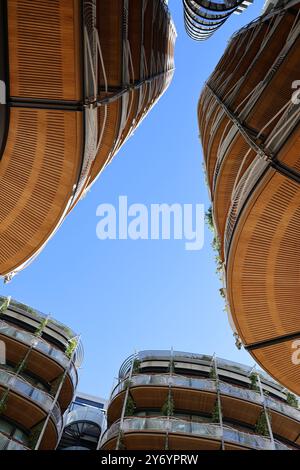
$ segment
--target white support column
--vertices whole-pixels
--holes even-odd
[[[215,373],[216,381],[217,394],[217,398],[219,417],[219,421],[221,429],[222,436],[221,437],[221,449],[225,451],[224,434],[223,422],[222,409],[221,396],[220,392],[219,381],[218,369],[217,364],[217,358],[215,354],[214,353],[213,360],[213,365]]]
[[[67,375],[69,372],[72,364],[75,357],[78,346],[80,340],[80,336],[73,338],[77,340],[77,343],[75,348],[71,355],[68,365],[65,370],[62,377],[60,384],[56,392],[55,396],[44,423],[37,442],[35,446],[34,450],[39,450],[39,448],[45,433],[47,427],[51,416],[54,409],[57,403],[64,383]]]
[[[128,378],[127,380],[129,381],[128,385],[126,389],[125,395],[123,403],[122,411],[120,420],[120,424],[119,428],[118,437],[115,450],[119,450],[121,441],[121,436],[123,429],[125,414],[127,402],[130,390],[130,382],[132,377],[134,365],[134,363],[137,357],[137,353],[135,352],[133,356],[133,357]]]
[[[258,372],[256,372],[257,377],[263,406],[268,428],[268,430],[272,447],[273,450],[276,450],[276,447],[273,435],[271,424],[269,416],[268,409],[265,397],[262,386],[260,376]]]
[[[171,348],[170,353],[169,370],[169,374],[168,393],[168,406],[170,406],[171,399],[172,395],[172,385],[173,365],[173,348]],[[170,413],[168,408],[167,423],[166,435],[165,446],[165,450],[169,450],[169,439],[170,419]]]

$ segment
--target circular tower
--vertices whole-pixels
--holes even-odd
[[[120,369],[118,382],[111,395],[107,411],[108,427],[101,441],[102,449],[153,450],[220,450],[253,449],[260,450],[300,448],[300,415],[297,398],[264,373],[253,368],[212,356],[173,351],[143,351],[126,359]]]
[[[73,331],[64,325],[34,309],[9,298],[0,297],[0,423],[0,449],[32,449],[51,450],[56,448],[62,429],[62,416],[72,400],[77,384],[77,369],[82,362],[83,350],[79,339]]]

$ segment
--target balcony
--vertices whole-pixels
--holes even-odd
[[[50,344],[41,338],[40,338],[35,335],[10,325],[3,321],[0,321],[0,336],[3,335],[17,340],[28,346],[34,346],[34,350],[36,350],[40,352],[46,356],[52,359],[65,369],[70,367],[69,373],[75,390],[78,380],[77,371],[73,363],[70,364],[70,359],[60,350],[54,347]]]
[[[226,278],[227,294],[233,320],[239,335],[245,346],[264,369],[277,380],[295,393],[299,395],[300,369],[292,362],[293,340],[299,338],[300,325],[298,312],[299,298],[299,253],[295,236],[300,226],[298,211],[300,200],[299,184],[296,180],[299,156],[299,111],[291,105],[277,122],[267,141],[268,146],[276,157],[272,163],[257,156],[245,173],[234,190],[230,209],[227,216],[224,243],[226,266]]]
[[[169,449],[173,450],[182,448],[189,449],[220,449],[221,442],[223,437],[226,450],[241,449],[270,450],[272,446],[270,439],[258,435],[241,432],[227,426],[223,427],[215,424],[201,423],[194,422],[173,418],[164,418],[160,417],[142,418],[135,417],[131,418],[125,418],[122,427],[120,421],[116,422],[107,430],[102,439],[102,449],[114,449],[116,445],[116,440],[121,428],[125,445],[128,450],[143,448],[150,449],[164,448],[164,435],[168,434]],[[289,450],[288,446],[276,442],[276,449],[285,450]],[[163,436],[159,442],[155,434]]]
[[[28,382],[19,376],[2,369],[0,369],[0,385],[6,389],[7,387],[16,394],[21,395],[26,398],[31,402],[39,405],[43,409],[46,414],[50,413],[53,421],[59,434],[62,426],[62,418],[60,408],[56,403],[53,408],[53,405],[54,398],[50,395],[43,391],[36,388]]]
[[[180,351],[156,350],[147,350],[138,352],[136,356],[132,355],[127,358],[120,367],[119,378],[121,380],[126,378],[130,372],[131,367],[135,357],[141,364],[141,370],[145,365],[153,367],[158,366],[169,368],[170,361],[174,362],[175,371],[179,364],[191,373],[191,371],[210,372],[213,361],[213,356],[201,354],[197,354]],[[216,361],[220,378],[227,376],[227,373],[233,373],[236,380],[242,380],[248,387],[250,384],[249,376],[254,368],[239,363],[217,357]],[[268,391],[278,395],[281,398],[285,398],[283,393],[284,388],[269,375],[260,369],[259,374],[262,382],[263,388]]]
[[[137,374],[130,379],[130,391],[138,409],[155,408],[161,409],[171,387],[176,408],[190,412],[204,413],[208,415],[212,413],[217,397],[217,384],[214,380],[166,374]],[[219,388],[224,418],[254,426],[263,410],[262,396],[258,392],[219,381]],[[300,410],[269,396],[265,401],[272,417],[272,427],[275,434],[293,442],[297,441],[300,431]],[[112,393],[108,410],[108,422],[112,423],[121,416],[124,392],[128,386],[128,378],[119,383],[114,389]]]

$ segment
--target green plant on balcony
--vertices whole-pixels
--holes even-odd
[[[212,207],[211,205],[205,214],[205,221],[209,229],[214,233],[215,233],[215,230],[213,220]]]
[[[20,374],[21,373],[25,370],[27,362],[28,354],[26,354],[26,356],[16,365],[14,371],[15,369],[16,374]]]
[[[7,407],[7,403],[9,391],[7,389],[3,394],[0,400],[0,415],[2,415],[5,411]]]
[[[44,318],[46,319],[43,319],[38,327],[35,331],[34,335],[37,337],[41,337],[44,330],[47,325],[48,321],[48,318]]]
[[[0,316],[6,312],[9,306],[10,302],[10,298],[8,296],[7,299],[6,297],[0,307]]]
[[[118,450],[126,450],[126,447],[124,439],[124,435],[123,431],[120,430],[119,432],[118,445]]]
[[[125,407],[125,416],[133,416],[136,408],[136,405],[131,395],[129,393],[128,395]]]
[[[126,389],[131,387],[132,385],[132,381],[130,379],[126,379],[124,382],[124,387],[125,391]]]
[[[216,400],[212,413],[212,415],[211,419],[212,423],[219,423],[220,421],[220,409],[218,400]]]
[[[34,450],[39,438],[41,432],[44,424],[44,422],[41,422],[32,428],[29,436],[29,440],[28,444],[30,449]]]
[[[173,416],[174,412],[174,401],[171,393],[169,392],[168,396],[165,402],[162,407],[161,412],[163,416]]]
[[[225,300],[226,300],[226,295],[225,290],[224,288],[220,288],[219,291],[221,297]]]
[[[69,359],[71,359],[75,350],[76,350],[78,342],[78,340],[75,336],[74,338],[71,338],[68,342],[68,346],[66,347],[65,354]]]
[[[288,391],[286,398],[287,403],[291,406],[297,409],[299,408],[299,403],[297,397],[293,394],[289,392]]]
[[[258,378],[256,373],[252,373],[249,378],[251,383],[250,386],[251,390],[255,391],[259,391]]]
[[[216,378],[216,373],[215,368],[216,367],[212,366],[209,373],[209,378],[213,380],[216,380],[217,376]]]
[[[141,361],[139,359],[135,358],[133,362],[132,373],[134,374],[138,374],[140,369]]]
[[[255,429],[256,433],[257,433],[263,436],[269,437],[269,433],[268,424],[266,413],[265,411],[262,411],[260,415],[256,424]],[[268,416],[270,423],[271,421],[271,416],[268,412]]]

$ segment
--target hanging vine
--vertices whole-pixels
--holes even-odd
[[[216,400],[212,413],[212,417],[211,419],[212,423],[219,423],[220,421],[220,409],[218,400]]]
[[[141,361],[139,359],[135,358],[133,362],[132,373],[134,374],[138,374],[140,369]]]
[[[161,409],[161,412],[163,416],[165,416],[169,417],[174,415],[174,400],[171,392],[169,392],[166,400]]]
[[[212,366],[209,373],[209,378],[213,380],[216,380],[216,373],[215,368],[216,367]]]
[[[6,312],[9,306],[10,302],[10,297],[7,297],[3,302],[1,306],[0,307],[0,316]]]
[[[68,346],[66,347],[65,354],[69,359],[71,359],[74,352],[76,348],[78,343],[78,339],[75,337],[71,339],[70,339],[68,343]]]
[[[1,415],[6,412],[5,411],[7,407],[8,396],[9,394],[9,390],[7,389],[3,394],[0,401],[0,415]]]
[[[299,408],[299,403],[297,397],[293,394],[289,392],[288,391],[286,399],[288,404],[293,407],[297,409]]]
[[[263,410],[260,415],[257,422],[255,427],[255,431],[259,434],[263,436],[269,437],[268,421],[267,420],[266,412]],[[268,412],[268,416],[271,423],[271,416]]]
[[[46,319],[43,319],[38,327],[35,331],[34,335],[37,337],[41,337],[44,330],[48,323],[49,319],[48,318],[44,318]]]
[[[128,395],[125,407],[125,416],[133,416],[136,408],[136,405],[131,395],[129,393]]]
[[[252,373],[249,378],[251,383],[250,386],[251,389],[255,391],[259,391],[258,378],[256,373]]]

